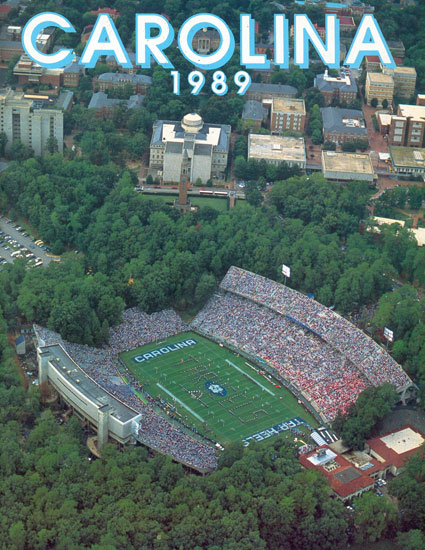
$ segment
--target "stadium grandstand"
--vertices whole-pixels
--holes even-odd
[[[235,347],[264,361],[302,394],[325,422],[331,422],[339,412],[345,413],[350,405],[364,389],[387,382],[395,386],[403,404],[415,398],[417,388],[403,370],[381,346],[341,316],[305,295],[276,282],[236,267],[231,267],[221,283],[219,293],[212,298],[194,320],[191,327],[212,338]]]
[[[216,468],[216,450],[212,444],[205,443],[197,439],[178,425],[174,424],[158,412],[156,404],[145,395],[138,381],[127,372],[124,380],[119,368],[118,353],[177,334],[187,329],[187,326],[174,311],[168,310],[148,315],[133,307],[123,312],[123,323],[110,329],[110,345],[101,349],[69,342],[61,338],[59,334],[37,325],[34,326],[37,344],[40,384],[47,381],[58,391],[64,401],[89,422],[98,434],[98,440],[101,433],[107,431],[104,437],[105,442],[109,437],[122,444],[129,440],[130,420],[133,441],[137,441],[159,452],[169,455],[175,460],[202,472],[208,472]],[[110,426],[101,430],[105,404],[109,406]],[[117,425],[120,418],[125,425]]]
[[[186,345],[171,343],[191,330],[228,349],[249,359],[260,367],[261,374],[278,381],[296,396],[295,403],[306,406],[318,420],[329,425],[340,411],[344,413],[364,389],[387,382],[395,386],[403,403],[415,398],[417,388],[402,369],[385,350],[344,318],[310,298],[276,282],[232,266],[221,283],[219,290],[209,301],[189,326],[171,309],[149,315],[134,308],[124,311],[122,323],[110,329],[108,345],[100,348],[68,342],[58,334],[38,325],[34,326],[38,358],[39,382],[53,387],[67,404],[96,431],[98,448],[111,439],[121,444],[139,442],[203,473],[216,469],[218,449],[222,449],[218,433],[217,441],[173,413],[172,404],[148,393],[136,372],[122,359],[129,355],[141,361],[146,357],[160,361],[157,356]],[[248,365],[251,375],[230,361],[233,376],[240,375],[255,388],[262,387],[268,397],[275,393],[254,379],[258,370]],[[183,350],[178,362],[182,368],[190,368],[190,352]],[[161,366],[147,368],[150,375],[160,375]],[[218,369],[227,361],[219,358]],[[195,407],[197,393],[192,391],[193,402]],[[240,425],[246,424],[249,419],[243,418]],[[140,355],[147,344],[146,355]]]

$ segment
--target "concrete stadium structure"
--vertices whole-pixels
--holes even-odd
[[[47,383],[54,387],[61,397],[74,411],[77,416],[88,421],[91,428],[97,432],[99,450],[107,443],[109,438],[114,440],[123,445],[134,441],[135,428],[141,415],[133,410],[104,390],[78,366],[59,344],[37,348],[39,375],[39,384]]]

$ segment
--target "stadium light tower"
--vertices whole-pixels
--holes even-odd
[[[285,280],[284,283],[286,286],[287,277],[290,278],[291,276],[291,268],[288,266],[284,264],[282,264],[281,270]]]

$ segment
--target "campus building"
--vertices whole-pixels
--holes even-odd
[[[61,345],[55,344],[37,348],[39,385],[48,384],[56,390],[62,399],[80,419],[87,421],[90,428],[97,432],[97,446],[99,450],[111,439],[123,445],[133,441],[137,432],[134,427],[142,416],[130,408],[107,392],[102,388],[74,362]]]
[[[400,40],[389,40],[388,39],[387,44],[393,56],[399,58],[403,59],[405,56],[405,47],[402,41]]]
[[[340,25],[340,32],[343,33],[350,33],[356,30],[356,25],[352,16],[338,16],[338,18]]]
[[[366,72],[381,72],[381,60],[379,56],[365,56],[365,64]]]
[[[323,174],[326,179],[344,182],[349,181],[367,181],[371,183],[374,181],[374,169],[369,154],[348,153],[329,151],[322,151],[322,168]]]
[[[413,147],[422,147],[424,142],[425,126],[425,106],[417,105],[400,105],[397,108],[396,114],[393,115],[388,119],[383,118],[381,124],[387,122],[388,143],[391,145]]]
[[[139,68],[136,63],[136,54],[130,50],[125,50],[132,66],[128,68],[124,67],[117,62],[115,55],[110,55],[106,56],[105,63],[113,72],[118,70],[122,73],[131,74],[131,75],[136,74]]]
[[[251,133],[248,137],[248,159],[260,160],[264,160],[268,163],[277,165],[285,161],[290,167],[297,166],[303,171],[306,166],[306,158],[305,143],[303,138],[299,138],[278,136],[258,134]]]
[[[414,95],[416,86],[417,74],[415,68],[411,67],[399,66],[395,68],[388,68],[384,66],[382,70],[384,74],[392,76],[394,84],[394,96],[399,97],[406,98],[410,98]]]
[[[286,98],[273,98],[271,105],[270,127],[271,133],[281,133],[287,131],[291,131],[304,132],[306,113],[304,100],[300,99]]]
[[[8,149],[15,140],[20,140],[26,145],[32,148],[36,156],[43,155],[46,151],[47,140],[51,137],[56,138],[59,152],[63,152],[63,110],[56,108],[50,108],[49,105],[39,101],[33,96],[26,97],[24,93],[20,92],[15,92],[10,89],[0,93],[0,131],[6,134],[8,139],[6,149]]]
[[[92,95],[88,108],[89,109],[93,109],[97,111],[97,116],[104,119],[111,118],[113,115],[114,110],[117,105],[123,104],[129,109],[138,109],[142,107],[145,96],[139,95],[133,95],[127,100],[108,98],[107,94],[103,92],[97,92]]]
[[[425,148],[421,148],[405,147],[390,145],[388,149],[390,156],[393,171],[398,174],[406,174],[421,176],[425,176]]]
[[[314,23],[314,27],[320,38],[324,41],[326,40],[326,31],[325,27],[319,27],[317,23]],[[290,37],[293,38],[295,33],[294,25],[291,25],[290,32]]]
[[[255,100],[259,101],[277,99],[282,98],[289,97],[295,98],[298,92],[296,88],[292,86],[279,84],[252,83],[249,87],[244,97],[246,101],[247,100]]]
[[[54,88],[58,88],[62,86],[73,87],[78,87],[80,74],[84,74],[84,68],[78,63],[79,57],[64,68],[53,69],[44,67],[36,63],[26,54],[22,54],[15,66],[13,70],[13,74],[17,79],[19,84],[40,85],[49,85]]]
[[[205,124],[199,115],[192,113],[184,116],[181,122],[159,120],[154,123],[150,149],[150,160],[149,167],[151,172],[155,172],[165,183],[178,183],[182,175],[186,176],[193,185],[199,178],[205,185],[210,178],[224,179],[227,163],[230,143],[231,127],[227,125]]]
[[[355,100],[357,96],[358,88],[356,82],[350,75],[346,74],[342,76],[334,77],[330,77],[327,70],[326,70],[324,74],[317,75],[315,79],[315,86],[320,91],[323,96],[325,101],[325,105],[330,105],[333,101],[344,102],[348,104]]]
[[[251,123],[254,127],[260,128],[267,118],[268,114],[268,109],[263,105],[261,101],[251,100],[247,100],[244,104],[242,115],[243,120]]]
[[[370,475],[371,471],[376,472],[378,461],[368,458],[366,464],[370,464],[369,469],[363,470],[345,457],[343,453],[336,452],[329,446],[323,445],[314,451],[300,456],[299,461],[306,469],[313,469],[325,476],[335,496],[342,501],[347,501],[373,488],[375,480]]]
[[[6,28],[2,27],[0,30],[0,62],[10,62],[15,56],[24,54],[24,50],[21,39],[22,31],[22,27],[18,26],[9,26]],[[41,31],[38,35],[36,41],[36,46],[39,51],[43,53],[47,53],[52,44],[55,30],[53,29],[45,30]]]
[[[105,73],[98,76],[95,86],[99,87],[99,91],[104,92],[110,89],[123,89],[127,86],[131,86],[133,94],[146,95],[148,89],[152,83],[152,78],[148,76],[143,75],[120,73]]]
[[[193,49],[200,54],[206,55],[213,51],[217,50],[220,45],[221,40],[220,35],[216,29],[210,28],[203,28],[196,32],[193,39],[192,44]]]
[[[377,99],[377,106],[382,106],[384,101],[387,101],[388,105],[392,104],[394,92],[394,82],[392,76],[382,73],[368,72],[366,78],[366,83],[365,90],[367,103],[370,105],[373,99]]]
[[[366,441],[365,450],[374,459],[379,462],[383,478],[389,473],[395,475],[399,475],[402,471],[407,461],[425,442],[425,435],[410,425],[406,425],[399,429],[384,434]]]
[[[325,476],[331,489],[336,497],[343,501],[348,501],[373,488],[376,481],[380,479],[385,479],[389,473],[396,476],[401,473],[407,461],[425,442],[425,435],[410,425],[406,425],[396,430],[384,434],[366,441],[363,451],[354,451],[345,446],[341,440],[327,445],[322,445],[314,451],[301,455],[299,461],[307,469],[315,469]]]
[[[346,142],[353,142],[359,140],[367,140],[367,129],[366,129],[362,110],[357,110],[329,107],[321,108],[323,127],[323,135],[324,141],[330,141],[339,144]]]

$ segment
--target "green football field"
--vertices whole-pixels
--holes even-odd
[[[270,377],[261,374],[258,366],[235,353],[193,332],[185,332],[161,341],[150,344],[121,354],[121,358],[127,367],[143,386],[146,392],[153,397],[160,397],[166,405],[176,412],[178,418],[195,428],[201,433],[224,444],[233,441],[239,441],[259,433],[296,418],[300,418],[314,427],[318,423],[298,402],[296,398],[284,387],[275,387],[280,384]],[[259,434],[256,439],[263,438]]]

